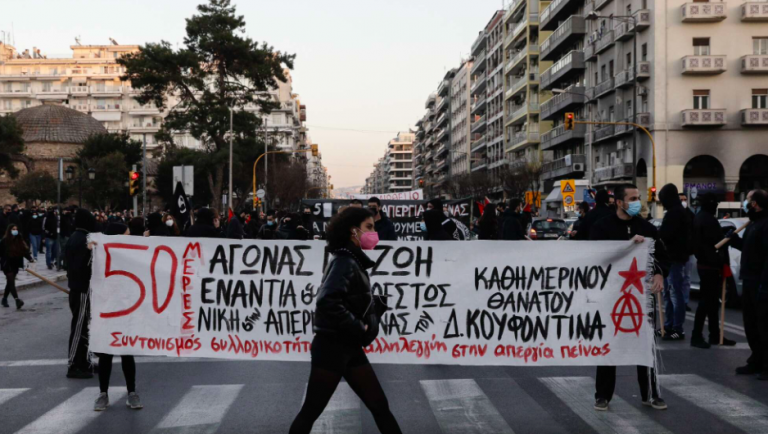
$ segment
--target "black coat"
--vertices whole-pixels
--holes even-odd
[[[659,235],[665,246],[671,261],[675,263],[686,263],[693,252],[692,244],[693,224],[691,217],[691,212],[683,207],[679,197],[677,188],[672,184],[667,184],[661,190],[658,197],[667,211],[659,231]]]
[[[605,217],[594,224],[590,232],[590,240],[597,241],[627,241],[638,235],[656,240],[658,240],[658,232],[655,226],[638,215],[629,220],[621,220],[615,212],[612,215]],[[654,256],[654,274],[668,275],[669,267],[669,259],[663,243],[656,242],[654,247],[655,251]]]
[[[278,238],[276,234],[277,228],[276,226],[270,226],[266,224],[263,224],[260,229],[259,229],[255,238],[265,240],[270,240]]]
[[[71,236],[74,230],[74,226],[73,217],[71,213],[61,214],[60,225],[60,233],[62,238],[67,238]]]
[[[36,218],[31,215],[28,218],[26,225],[26,233],[30,235],[43,235],[43,218],[35,214]]]
[[[25,258],[30,262],[34,262],[28,248],[23,255],[15,255],[10,252],[10,247],[4,238],[0,242],[0,267],[4,273],[13,274],[17,274],[20,269],[23,268],[23,259]]]
[[[197,222],[189,227],[184,235],[191,238],[221,238],[221,231],[212,225]]]
[[[88,231],[81,229],[77,229],[68,240],[64,248],[64,255],[68,264],[67,269],[68,286],[73,293],[80,293],[87,292],[89,288],[92,270],[91,267],[91,250],[88,249],[87,242]]]
[[[525,232],[523,227],[522,216],[510,209],[506,209],[504,213],[505,219],[502,234],[504,240],[515,241],[525,240]]]
[[[381,218],[377,221],[375,221],[375,229],[378,234],[380,241],[397,241],[398,239],[393,222],[389,219],[384,211],[380,210],[379,214]]]
[[[379,330],[379,322],[374,310],[370,280],[366,270],[373,267],[375,263],[371,260],[358,248],[351,245],[347,248],[337,250],[325,270],[321,286],[318,292],[315,314],[314,333],[332,335],[346,342],[357,345],[373,341]],[[364,328],[368,324],[368,331]]]
[[[489,219],[488,220],[480,219],[478,226],[478,238],[481,240],[499,240],[499,226],[497,221]]]
[[[693,243],[694,254],[697,260],[697,268],[711,268],[720,270],[726,263],[727,255],[722,253],[728,250],[726,246],[720,253],[715,249],[715,245],[723,239],[723,231],[718,221],[713,214],[705,210],[701,210],[694,218]]]
[[[58,234],[58,220],[57,215],[53,212],[48,212],[43,219],[43,228],[45,237],[49,239],[56,239]]]
[[[733,236],[730,243],[733,247],[741,250],[740,276],[741,280],[758,281],[763,288],[768,288],[768,211],[764,211],[754,214],[750,225],[745,229],[743,238],[739,238],[737,234]]]
[[[595,208],[589,211],[579,224],[577,233],[574,240],[591,240],[591,230],[596,222],[608,216],[616,213],[616,211],[609,208],[607,204],[597,204]]]

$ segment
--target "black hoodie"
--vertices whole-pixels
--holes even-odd
[[[64,250],[64,254],[68,265],[67,270],[68,285],[72,294],[87,292],[89,288],[91,275],[91,251],[87,246],[87,240],[88,234],[94,230],[96,223],[94,216],[88,211],[84,209],[78,209],[75,214],[75,227],[76,229],[65,245]]]
[[[502,232],[503,240],[512,241],[518,241],[526,239],[522,221],[523,216],[516,212],[510,207],[504,211],[504,222]]]
[[[697,261],[697,268],[722,270],[723,266],[727,263],[727,247],[719,251],[715,249],[715,245],[723,239],[723,231],[715,215],[717,208],[717,201],[710,195],[705,195],[700,201],[701,206],[700,210],[694,219],[693,248]]]
[[[206,208],[202,208],[198,212],[195,218],[195,223],[188,228],[185,235],[192,238],[217,238],[221,237],[221,232],[214,225],[214,220],[216,216],[213,210]]]
[[[157,213],[152,213],[147,216],[147,230],[149,230],[151,236],[171,236],[169,229],[162,220],[162,214],[155,212]]]
[[[659,194],[659,198],[666,211],[662,224],[659,230],[659,236],[665,246],[671,262],[680,264],[688,261],[691,254],[693,254],[692,243],[693,224],[690,212],[683,207],[679,195],[677,187],[673,184],[667,184],[661,190]]]
[[[445,229],[442,223],[446,218],[441,209],[431,209],[433,210],[428,210],[423,213],[423,218],[428,231],[424,236],[426,240],[433,241],[444,241],[455,240]]]
[[[609,206],[609,193],[605,190],[601,190],[597,192],[595,200],[596,204],[595,208],[587,212],[579,224],[575,240],[590,240],[591,230],[595,223],[606,217],[616,213],[616,210],[611,209]]]

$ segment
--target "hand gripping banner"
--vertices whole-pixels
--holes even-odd
[[[369,271],[374,293],[388,296],[389,311],[384,314],[378,338],[365,349],[373,363],[545,366],[558,365],[654,365],[654,333],[648,270],[652,243],[608,242],[405,242],[383,243],[368,254],[377,264]],[[95,243],[91,286],[92,310],[90,343],[92,352],[173,357],[204,357],[233,359],[309,361],[315,299],[322,281],[322,270],[329,259],[322,241],[303,242],[112,236],[90,235]]]

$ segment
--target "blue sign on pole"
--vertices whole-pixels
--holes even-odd
[[[596,193],[596,190],[592,189],[586,189],[586,187],[583,191],[583,201],[587,202],[590,206],[592,209],[595,205],[595,201],[594,197]]]

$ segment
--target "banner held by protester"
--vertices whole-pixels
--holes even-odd
[[[651,300],[646,281],[650,243],[635,245],[628,242],[568,243],[481,242],[463,243],[417,242],[382,243],[370,256],[377,264],[370,272],[374,293],[388,296],[390,310],[384,314],[378,338],[365,350],[374,363],[544,366],[549,365],[653,365],[654,349]],[[91,350],[98,353],[238,359],[308,361],[315,302],[327,256],[322,242],[273,242],[153,237],[145,238],[91,234],[94,247],[92,290]]]

